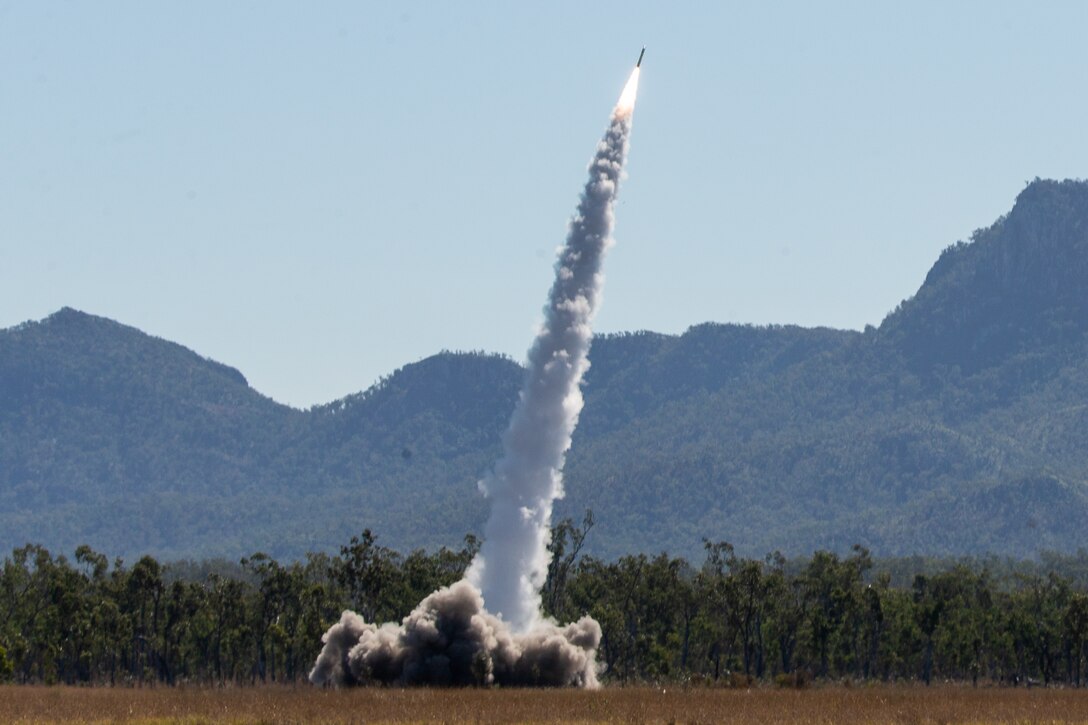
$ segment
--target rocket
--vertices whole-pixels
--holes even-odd
[[[643,47],[636,64],[636,68],[640,67],[645,51],[645,47]]]

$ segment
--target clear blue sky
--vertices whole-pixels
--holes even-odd
[[[878,323],[900,300],[913,294],[941,249],[1004,214],[1031,177],[1088,177],[1087,2],[791,3],[483,2],[0,2],[0,328],[45,316],[65,305],[122,321],[239,368],[260,392],[300,408],[362,390],[393,369],[443,349],[480,349],[524,357],[550,281],[553,251],[562,241],[592,151],[641,46],[647,46],[631,151],[598,329],[677,332],[704,321],[860,327]]]

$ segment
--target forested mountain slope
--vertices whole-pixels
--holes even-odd
[[[566,489],[557,513],[578,518],[590,506],[597,520],[589,548],[602,555],[661,550],[696,556],[703,538],[731,540],[741,553],[798,552],[865,544],[880,554],[992,552],[1027,555],[1044,548],[1071,550],[1085,546],[1088,512],[1088,183],[1036,181],[1023,190],[1009,214],[942,254],[920,289],[877,327],[864,331],[702,324],[677,337],[645,332],[597,338],[594,344],[583,416],[568,460]],[[487,510],[474,482],[499,453],[499,437],[516,399],[522,370],[508,358],[446,352],[400,369],[369,390],[305,412],[281,406],[250,389],[241,373],[178,346],[104,319],[65,308],[44,320],[0,331],[0,547],[33,541],[67,550],[82,542],[110,552],[167,556],[241,555],[262,549],[282,558],[335,547],[367,525],[388,545],[404,549],[455,543],[479,527]]]

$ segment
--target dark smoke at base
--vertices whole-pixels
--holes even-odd
[[[484,609],[481,593],[465,580],[426,597],[401,624],[369,625],[356,613],[345,611],[340,621],[323,636],[324,646],[310,675],[311,682],[341,685],[386,684],[452,686],[571,686],[592,688],[597,686],[595,654],[601,638],[600,625],[588,616],[564,627],[544,622],[525,634],[514,634],[508,625]]]
[[[595,654],[601,639],[601,626],[589,616],[564,627],[542,619],[540,594],[551,558],[548,548],[553,503],[563,493],[561,471],[583,403],[581,388],[592,337],[591,323],[599,305],[603,283],[600,264],[612,241],[613,209],[625,161],[639,73],[635,67],[612,114],[610,125],[590,164],[589,176],[558,260],[543,325],[530,350],[525,384],[503,441],[504,455],[479,485],[493,505],[482,547],[461,582],[431,594],[400,624],[371,625],[350,611],[323,636],[324,646],[309,678],[317,684],[489,685],[597,687]]]

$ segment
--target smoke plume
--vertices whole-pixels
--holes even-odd
[[[324,646],[309,678],[314,682],[347,685],[377,682],[409,685],[464,686],[500,685],[597,687],[595,656],[602,632],[597,622],[588,616],[564,627],[546,623],[525,634],[515,634],[504,622],[485,610],[480,592],[465,580],[427,596],[400,625],[389,623],[378,626],[364,622],[359,615],[348,611],[323,637]]]
[[[401,624],[370,624],[350,611],[323,636],[324,647],[309,677],[314,683],[363,684],[372,682],[447,685],[597,686],[595,655],[602,634],[598,623],[588,616],[563,627],[542,618],[540,591],[548,572],[550,525],[553,502],[563,494],[561,471],[583,403],[580,386],[590,361],[591,323],[600,303],[602,286],[601,261],[612,242],[613,210],[627,150],[639,73],[637,66],[627,83],[589,167],[589,177],[556,264],[556,276],[546,304],[544,322],[529,352],[527,376],[512,419],[503,436],[504,455],[479,485],[493,505],[481,548],[462,581],[429,595]]]
[[[639,71],[636,67],[613,113],[610,125],[589,166],[589,177],[557,263],[555,280],[549,294],[544,323],[529,352],[527,377],[509,426],[503,437],[504,455],[479,486],[492,503],[491,515],[485,526],[483,546],[465,576],[481,590],[486,606],[520,632],[528,630],[540,620],[540,592],[547,574],[549,559],[548,545],[553,502],[563,495],[561,471],[583,403],[580,384],[589,365],[588,356],[592,335],[591,322],[599,306],[603,282],[600,263],[612,242],[613,208],[626,155]]]

